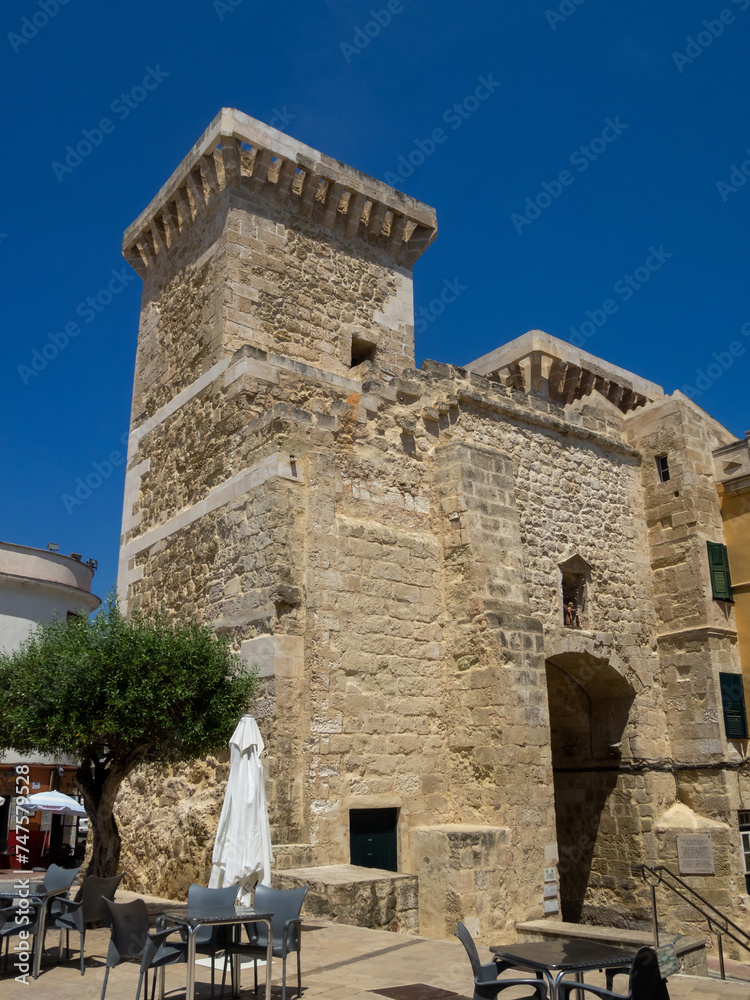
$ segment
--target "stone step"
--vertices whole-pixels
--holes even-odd
[[[416,934],[419,930],[418,904],[419,893],[417,876],[344,864],[339,865],[292,868],[274,872],[274,887],[289,888],[305,885],[309,888],[304,907],[304,914],[311,917],[324,917],[333,921],[357,926]]]

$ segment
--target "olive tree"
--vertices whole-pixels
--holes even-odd
[[[225,746],[240,717],[247,709],[257,687],[257,677],[229,647],[228,637],[219,637],[193,617],[171,618],[163,611],[150,617],[135,609],[127,619],[119,611],[114,593],[91,619],[83,616],[39,624],[16,651],[0,654],[0,750],[13,748],[16,752],[72,756],[78,763],[75,779],[83,799],[93,837],[92,854],[87,873],[105,877],[117,872],[122,843],[114,813],[115,800],[122,782],[142,762],[174,763],[198,758]]]

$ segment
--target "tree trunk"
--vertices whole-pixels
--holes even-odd
[[[121,840],[113,809],[121,783],[132,769],[113,766],[106,767],[97,759],[89,758],[80,764],[76,774],[76,782],[81,792],[90,825],[90,833],[93,837],[91,857],[83,877],[91,875],[110,877],[118,873],[121,850]]]
[[[121,839],[115,818],[111,808],[100,806],[95,814],[90,814],[90,828],[93,835],[92,854],[84,876],[95,875],[101,877],[109,877],[118,873],[121,850]]]

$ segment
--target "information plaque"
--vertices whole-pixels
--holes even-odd
[[[699,835],[676,835],[679,871],[681,875],[715,875],[712,838],[707,834]]]

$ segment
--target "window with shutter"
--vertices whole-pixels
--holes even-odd
[[[748,733],[742,674],[719,673],[725,730],[728,739],[748,739]]]
[[[746,890],[750,895],[750,811],[744,810],[738,813],[740,836],[741,834],[741,843],[743,863],[746,885]]]
[[[708,541],[707,546],[713,598],[719,600],[733,601],[729,568],[726,545],[719,543],[715,543]]]

